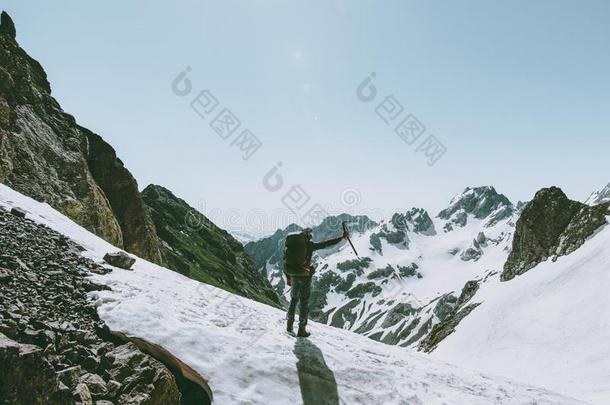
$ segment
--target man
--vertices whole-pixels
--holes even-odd
[[[287,315],[287,332],[293,335],[293,327],[297,305],[299,305],[299,325],[297,337],[307,337],[311,335],[306,330],[309,308],[309,301],[313,271],[311,268],[311,258],[314,251],[326,248],[336,244],[349,236],[346,230],[341,237],[321,242],[314,242],[311,240],[312,236],[312,231],[309,227],[302,231],[302,236],[305,240],[305,258],[297,268],[289,268],[292,266],[287,266],[284,270],[287,280],[288,285],[292,287],[290,304]]]

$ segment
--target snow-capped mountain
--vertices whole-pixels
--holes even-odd
[[[599,404],[610,404],[610,381],[607,377],[610,354],[610,323],[607,312],[610,307],[610,229],[607,225],[610,213],[610,203],[592,206],[569,200],[559,188],[541,189],[523,211],[517,223],[513,246],[501,277],[497,273],[480,284],[480,288],[472,293],[469,302],[453,314],[436,329],[438,337],[443,339],[434,351],[438,339],[431,338],[426,342],[434,357],[458,363],[471,368],[539,384],[553,390]]]
[[[538,387],[464,369],[433,359],[429,356],[382,344],[343,330],[312,323],[313,339],[295,339],[283,333],[284,319],[283,311],[199,282],[135,256],[136,261],[131,272],[115,268],[108,274],[89,274],[88,280],[108,288],[89,292],[89,297],[94,303],[100,316],[113,332],[166,352],[179,359],[187,372],[182,377],[207,387],[214,404],[281,404],[294,403],[317,404],[461,404],[484,405],[492,403],[505,404],[576,405],[585,403]],[[81,227],[46,204],[37,202],[0,184],[0,208],[3,215],[10,215],[11,208],[19,207],[29,221],[44,225],[66,236],[80,247],[79,252],[102,267],[110,266],[103,260],[104,253],[118,249]],[[103,377],[86,381],[95,389],[105,385]],[[127,373],[133,358],[127,356],[122,374]],[[70,378],[76,374],[79,370],[71,370]]]
[[[444,320],[462,300],[486,278],[492,274],[501,272],[511,244],[518,211],[510,201],[491,186],[468,188],[451,200],[448,207],[432,218],[424,208],[415,208],[395,214],[390,218],[377,224],[362,216],[356,221],[359,225],[352,228],[352,240],[361,258],[356,258],[350,247],[344,242],[336,248],[316,254],[313,260],[317,269],[313,281],[311,304],[311,315],[313,319],[339,328],[348,329],[385,343],[415,347],[431,330],[433,326]],[[282,274],[283,239],[288,232],[295,230],[295,225],[257,242],[246,245],[246,252],[257,256],[254,261],[276,289],[288,299],[289,293]],[[332,233],[327,223],[341,224],[331,218],[326,223],[314,229],[314,240],[324,239],[315,233],[325,228],[327,234],[335,236],[341,232],[337,225]]]
[[[265,233],[257,233],[247,232],[236,230],[228,230],[229,233],[237,240],[244,245],[250,242],[256,241],[269,235]]]
[[[607,202],[610,202],[610,182],[606,186],[592,193],[587,199],[585,203],[589,205],[595,205]]]

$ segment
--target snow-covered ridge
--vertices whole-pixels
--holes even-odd
[[[333,404],[521,404],[584,404],[579,401],[546,390],[496,377],[465,370],[394,346],[383,345],[359,335],[318,324],[312,324],[313,338],[296,340],[282,333],[284,312],[200,283],[138,258],[133,271],[116,270],[106,276],[94,275],[95,281],[109,285],[113,290],[91,293],[100,314],[112,329],[143,338],[167,349],[192,367],[207,380],[214,393],[214,401],[218,404],[260,404],[315,403],[316,395]],[[0,205],[6,208],[19,207],[26,210],[30,219],[42,223],[71,238],[85,248],[84,255],[101,263],[103,254],[117,249],[44,204],[38,203],[0,184]]]
[[[483,283],[470,302],[479,304],[437,348],[431,355],[436,358],[454,362],[469,367],[529,382],[533,382],[565,394],[575,396],[600,405],[608,405],[610,400],[610,319],[607,315],[610,304],[610,226],[604,225],[585,244],[569,255],[560,257],[555,261],[547,260],[520,276],[507,282],[501,282],[496,275]]]
[[[610,201],[610,182],[606,186],[592,193],[587,199],[585,203],[589,205],[595,205],[604,203]]]

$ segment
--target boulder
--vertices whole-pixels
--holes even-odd
[[[16,207],[11,209],[11,214],[12,214],[18,217],[23,218],[26,216],[27,212],[25,210]]]
[[[122,251],[112,253],[107,253],[104,257],[104,261],[113,266],[127,270],[131,270],[132,265],[135,263],[135,259],[134,259],[126,253]]]

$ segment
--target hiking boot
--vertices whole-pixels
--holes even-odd
[[[311,334],[307,331],[306,330],[304,326],[303,327],[299,327],[297,335],[297,337],[303,337],[305,338],[310,336]]]
[[[293,329],[294,320],[288,320],[286,330],[289,334],[294,334]]]

